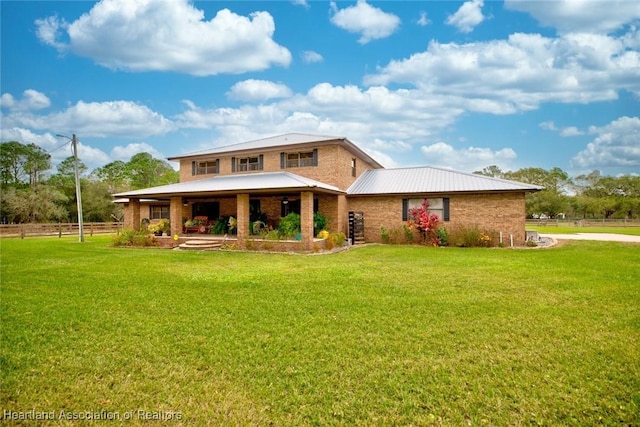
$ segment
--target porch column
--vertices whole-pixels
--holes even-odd
[[[128,205],[125,210],[124,226],[139,232],[141,224],[140,211],[140,199],[130,198]]]
[[[239,246],[243,247],[245,243],[245,240],[249,238],[249,225],[250,217],[249,198],[249,194],[237,194],[237,240]]]
[[[170,216],[171,236],[182,233],[182,218],[183,210],[182,201],[182,197],[171,197],[170,202]]]
[[[300,202],[301,220],[301,228],[302,242],[304,249],[311,250],[313,249],[314,232],[313,223],[313,192],[301,192]]]
[[[348,233],[348,208],[346,196],[341,194],[337,196],[337,224],[335,225],[335,229],[337,232],[341,232],[345,234],[345,237]]]

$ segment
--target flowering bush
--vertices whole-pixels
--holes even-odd
[[[427,199],[424,199],[420,207],[409,209],[409,215],[410,219],[407,223],[408,227],[417,229],[421,236],[423,243],[432,245],[433,246],[437,246],[440,244],[440,240],[437,234],[437,230],[440,225],[440,218],[435,214],[428,211],[429,203]]]

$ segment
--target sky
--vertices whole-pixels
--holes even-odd
[[[144,151],[161,158],[293,132],[346,137],[386,167],[437,166],[469,173],[494,164],[506,171],[530,167],[549,169],[557,167],[575,176],[597,170],[606,175],[640,174],[640,2],[635,0],[463,1],[196,1],[180,0],[0,1],[1,28],[0,98],[1,140],[37,144],[51,153],[53,166],[72,154],[68,140],[55,135],[79,136],[79,157],[90,170]]]

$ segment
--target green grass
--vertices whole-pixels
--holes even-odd
[[[640,245],[604,242],[570,242],[558,248],[529,250],[370,246],[325,256],[218,252],[179,252],[166,250],[110,248],[106,237],[91,237],[83,245],[72,239],[1,240],[1,405],[0,410],[79,411],[180,411],[184,425],[432,425],[638,425],[640,419]]]
[[[526,225],[528,230],[536,230],[541,233],[554,234],[565,234],[588,233],[608,233],[629,235],[640,236],[640,227],[617,227],[611,226],[593,227],[557,226]]]

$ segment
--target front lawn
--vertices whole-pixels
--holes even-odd
[[[0,361],[1,410],[18,411],[105,412],[123,417],[139,410],[144,414],[179,415],[184,425],[636,425],[640,423],[640,244],[570,242],[553,249],[460,249],[374,245],[326,256],[108,248],[108,237],[90,237],[83,245],[74,239],[0,240],[1,301]],[[137,411],[130,425],[143,423]]]

